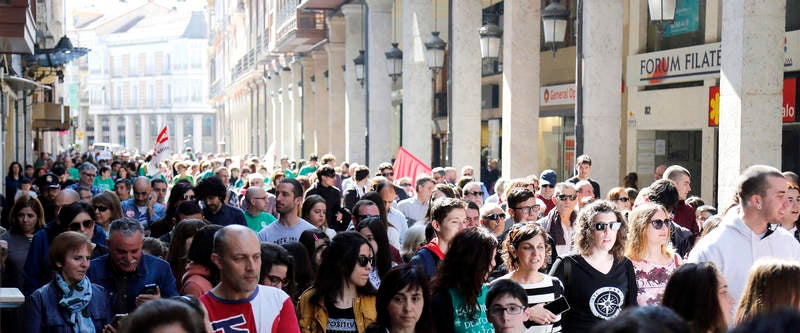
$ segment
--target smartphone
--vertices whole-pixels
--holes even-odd
[[[562,296],[557,299],[551,302],[544,305],[543,307],[551,312],[556,315],[559,315],[571,308],[565,298]]]
[[[140,293],[141,294],[150,294],[154,295],[157,294],[157,284],[146,284]]]
[[[114,316],[111,322],[111,326],[115,328],[115,329],[119,329],[121,324],[128,315],[127,313],[123,314],[118,314]]]

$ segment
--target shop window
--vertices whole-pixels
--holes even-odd
[[[786,0],[786,31],[800,30],[800,1],[794,0]]]
[[[499,107],[499,85],[495,84],[489,84],[487,85],[483,85],[481,89],[481,109],[494,109]]]
[[[648,10],[647,50],[649,52],[672,49],[704,44],[705,42],[705,30],[706,0],[676,0],[675,20],[670,24],[667,24],[664,32],[660,34],[656,25],[650,19]]]

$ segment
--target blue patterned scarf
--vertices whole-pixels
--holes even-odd
[[[88,307],[92,297],[92,290],[91,283],[86,276],[74,286],[69,286],[60,273],[56,275],[56,283],[63,294],[62,299],[58,302],[59,306],[67,311],[69,316],[69,320],[74,332],[82,333],[87,332],[95,333],[95,328]]]

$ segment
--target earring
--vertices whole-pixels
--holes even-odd
[[[760,203],[757,205],[757,209],[761,210],[762,208],[761,204]]]

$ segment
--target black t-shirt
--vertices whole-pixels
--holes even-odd
[[[551,273],[563,283],[565,291],[564,295],[572,308],[562,315],[562,332],[583,332],[590,331],[593,326],[603,320],[610,320],[617,316],[623,309],[637,305],[636,297],[638,290],[635,278],[633,265],[629,259],[625,258],[621,260],[615,259],[608,274],[603,274],[590,265],[584,258],[576,254],[564,258],[555,263]]]
[[[330,301],[326,300],[325,305],[328,315],[328,320],[326,328],[326,333],[358,333],[356,325],[354,311],[352,307],[345,309],[338,308]]]

